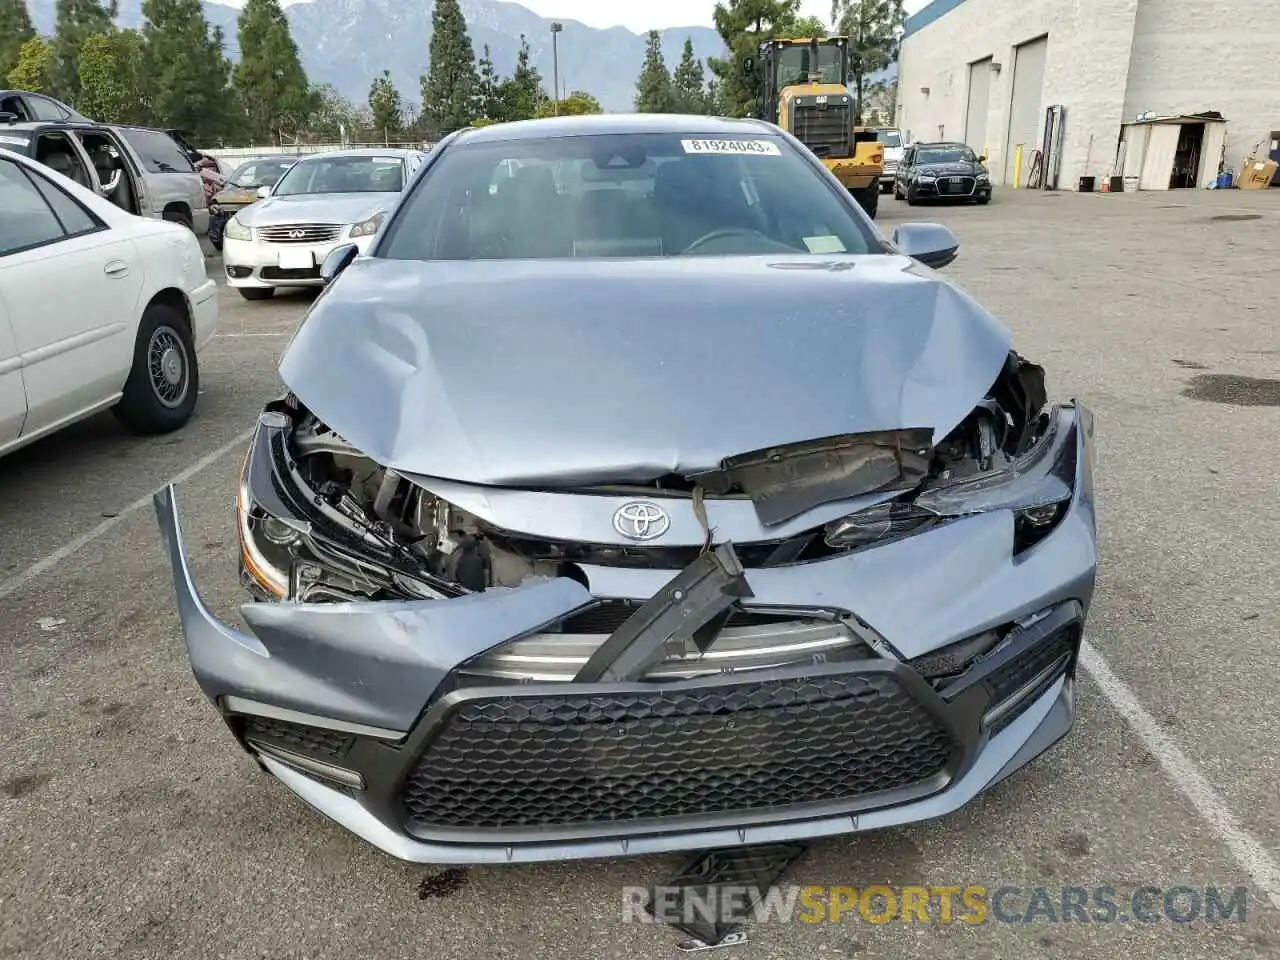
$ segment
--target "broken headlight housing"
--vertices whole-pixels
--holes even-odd
[[[1004,466],[971,476],[928,486],[911,500],[879,504],[829,524],[824,532],[827,544],[834,548],[849,549],[915,534],[947,520],[972,515],[1008,510],[1015,514],[1015,553],[1027,549],[1045,536],[1060,522],[1075,492],[1077,464],[1077,428],[1074,408],[1062,407],[1051,412],[1044,434],[1026,454]]]

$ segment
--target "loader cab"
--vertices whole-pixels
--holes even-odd
[[[758,69],[761,86],[761,118],[790,130],[786,108],[788,100],[795,96],[816,96],[847,95],[848,71],[847,37],[830,37],[822,39],[813,38],[772,40],[761,45]]]

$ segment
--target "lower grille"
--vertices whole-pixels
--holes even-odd
[[[1078,650],[1081,631],[1079,623],[1073,623],[1057,631],[1019,657],[993,673],[986,681],[991,694],[991,702],[994,707],[1024,688],[1038,676],[1059,661],[1063,661],[1063,669],[1053,672],[1035,689],[1028,692],[1015,708],[1000,714],[998,719],[988,727],[988,733],[993,736],[1003,730],[1060,677],[1069,670]]]
[[[955,746],[948,733],[894,674],[877,672],[805,677],[612,693],[494,697],[461,702],[442,722],[442,727],[400,788],[408,830],[542,828],[773,810],[798,805],[856,801],[895,790],[921,796],[941,789]]]
[[[263,266],[260,273],[263,280],[316,280],[320,278],[320,266],[309,268],[282,268],[271,266]]]
[[[974,192],[976,181],[974,177],[943,177],[938,179],[937,184],[938,194],[950,196],[965,196],[970,195]]]
[[[247,739],[254,739],[293,751],[334,760],[344,757],[356,739],[350,734],[258,716],[245,716],[244,721],[243,736]]]
[[[261,240],[272,243],[291,244],[310,244],[328,242],[338,239],[342,230],[342,224],[323,224],[307,223],[303,224],[273,225],[255,228],[257,237]]]

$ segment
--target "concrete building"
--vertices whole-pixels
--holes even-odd
[[[910,140],[958,139],[986,154],[994,183],[1027,183],[1035,150],[1044,148],[1048,108],[1062,107],[1050,130],[1048,169],[1061,189],[1076,189],[1081,177],[1126,176],[1125,189],[1168,189],[1172,186],[1203,186],[1217,177],[1220,162],[1236,176],[1260,143],[1259,156],[1280,155],[1271,133],[1280,129],[1280,25],[1270,4],[1256,0],[936,0],[908,20],[900,54],[897,123]],[[1023,145],[1021,170],[1016,170],[1017,145]]]

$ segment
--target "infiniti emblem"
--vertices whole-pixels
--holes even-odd
[[[644,501],[632,501],[625,504],[614,513],[613,524],[616,531],[623,536],[636,541],[652,540],[661,536],[669,529],[670,519],[667,513],[655,503]]]
[[[290,230],[288,236],[292,239],[301,239],[305,236],[305,232],[302,230]]]

